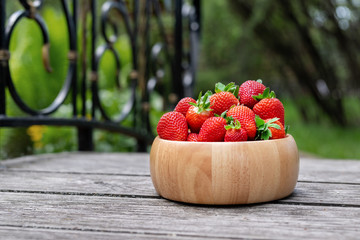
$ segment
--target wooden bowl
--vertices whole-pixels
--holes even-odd
[[[290,134],[283,139],[259,141],[239,142],[187,142],[163,140],[157,136],[153,143],[150,155],[150,165],[151,177],[155,188],[159,195],[167,199],[188,203],[220,205],[257,203],[281,199],[291,194],[295,187],[298,178],[299,166],[299,156],[295,140]]]

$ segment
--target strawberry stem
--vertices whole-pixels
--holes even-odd
[[[270,127],[278,129],[282,129],[281,128],[278,124],[274,123],[274,122],[279,120],[279,118],[273,118],[269,120],[266,122],[257,115],[255,117],[256,127],[257,125],[257,130],[255,138],[255,140],[268,140],[272,135],[271,130],[268,128]]]
[[[233,120],[229,123],[231,124],[226,125],[225,128],[226,130],[235,129],[240,129],[241,127],[241,126],[240,122],[236,119],[234,122]]]
[[[229,92],[233,94],[237,99],[238,97],[239,89],[239,85],[237,85],[233,82],[228,83],[230,84],[225,85],[219,82],[215,84],[215,91],[216,93],[223,92]]]
[[[209,97],[213,94],[212,93],[211,91],[207,91],[203,96],[201,91],[196,102],[196,103],[189,102],[190,105],[197,107],[197,113],[199,113],[199,114],[204,111],[213,111],[213,109],[210,109],[210,101]]]
[[[263,99],[270,98],[276,98],[276,95],[274,91],[271,91],[270,93],[270,88],[268,87],[263,91],[264,92],[257,95],[253,95],[252,97],[257,101],[259,101]]]

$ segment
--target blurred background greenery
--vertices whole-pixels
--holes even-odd
[[[264,84],[270,87],[284,104],[286,124],[290,125],[290,132],[295,138],[300,151],[322,157],[360,159],[360,80],[360,53],[360,33],[357,28],[360,20],[360,0],[324,0],[294,1],[278,0],[274,1],[258,0],[251,1],[239,0],[202,1],[202,23],[200,59],[194,96],[201,91],[214,88],[216,82],[235,82],[239,84],[249,79],[262,79]],[[68,50],[66,23],[58,1],[46,1],[41,13],[49,29],[50,41],[50,62],[54,71],[50,73],[46,72],[42,64],[41,55],[42,40],[39,28],[30,20],[23,20],[16,28],[11,40],[10,50],[12,54],[10,64],[12,77],[22,98],[31,106],[38,109],[48,106],[59,91],[64,81],[68,68],[67,54]],[[71,151],[77,150],[76,129],[63,127],[34,126],[29,128],[0,128],[0,158],[10,158],[25,154]],[[126,100],[123,96],[127,94],[114,88],[115,65],[111,54],[106,54],[102,60],[99,73],[101,80],[101,97],[110,115],[116,115]],[[135,142],[132,138],[96,130],[94,138],[96,151],[134,151]],[[130,70],[130,51],[127,37],[120,37],[116,44],[116,49],[120,52],[122,67],[121,80],[126,86],[126,76]],[[152,96],[152,112],[151,119],[154,126],[164,110],[160,91]],[[71,117],[72,108],[68,99],[65,104],[55,113],[55,117]],[[7,93],[7,113],[11,116],[23,116]],[[22,7],[16,1],[7,1],[8,14]],[[131,124],[132,119],[127,119],[125,124]],[[98,46],[104,42],[98,38]],[[97,1],[98,6],[105,1]]]

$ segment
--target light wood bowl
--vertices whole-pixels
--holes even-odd
[[[150,155],[150,165],[151,177],[155,188],[159,195],[167,199],[188,203],[217,205],[246,204],[264,202],[280,199],[289,195],[293,192],[298,178],[299,166],[299,156],[295,140],[290,134],[283,139],[259,141],[239,142],[187,142],[163,140],[158,137],[153,142]]]

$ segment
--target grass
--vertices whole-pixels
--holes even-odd
[[[289,133],[294,137],[297,143],[299,150],[308,153],[321,157],[335,159],[360,159],[360,150],[359,146],[360,142],[360,126],[345,127],[335,126],[324,119],[318,123],[304,123],[301,119],[301,117],[294,102],[290,100],[283,100],[286,114],[286,122],[290,127]]]

